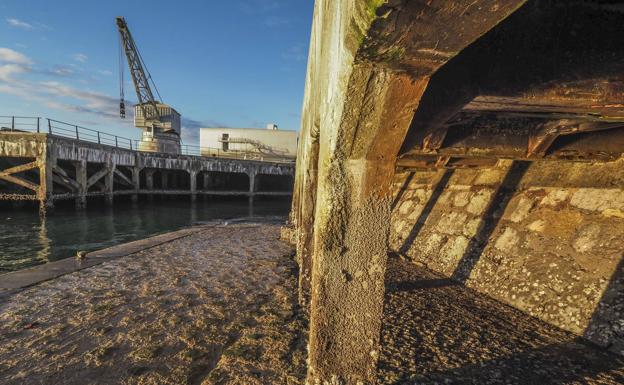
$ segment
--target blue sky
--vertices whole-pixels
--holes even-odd
[[[188,144],[195,144],[198,126],[261,127],[272,121],[285,129],[299,129],[313,4],[312,0],[149,1],[109,0],[103,1],[81,0],[3,0],[0,4],[0,115],[16,115],[49,117],[137,139],[140,131],[132,126],[131,116],[124,121],[118,118],[119,87],[118,36],[114,16],[124,16],[164,101],[178,110],[183,116],[183,141]],[[137,101],[126,68],[126,99]]]

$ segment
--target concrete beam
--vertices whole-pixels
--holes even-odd
[[[77,190],[76,189],[76,184],[70,179],[64,177],[57,174],[53,174],[53,182],[59,184],[64,187],[71,191]]]
[[[38,167],[38,163],[37,161],[33,161],[25,164],[13,167],[0,171],[0,177],[15,174],[20,172],[27,171]]]
[[[33,191],[37,191],[39,187],[35,184],[29,181],[14,175],[13,174],[30,170],[38,167],[39,162],[35,161],[21,165],[13,167],[0,171],[0,179],[13,183]]]
[[[94,174],[90,177],[88,178],[87,183],[87,189],[91,187],[98,182],[104,177],[112,173],[112,171],[114,171],[109,168],[110,167],[105,165],[102,169]]]
[[[126,176],[123,172],[116,168],[114,171],[114,176],[116,176],[118,178],[119,182],[127,185],[128,186],[132,186],[134,185],[132,180]]]
[[[57,183],[62,185],[70,191],[73,192],[79,191],[80,187],[78,183],[71,178],[67,172],[60,167],[61,166],[56,165],[53,170],[53,181]]]
[[[430,156],[458,158],[502,158],[520,160],[534,160],[611,161],[619,159],[624,154],[624,122],[593,121],[585,115],[562,117],[518,113],[496,112],[480,113],[472,111],[459,113],[453,120],[446,123],[448,134],[443,144],[436,149],[427,149],[417,146],[401,157],[400,162],[404,163]]]
[[[436,147],[429,144],[445,123],[454,118],[459,111],[497,111],[526,113],[539,112],[553,114],[569,114],[608,121],[624,121],[624,107],[621,102],[624,83],[621,75],[624,70],[624,48],[614,40],[596,36],[618,36],[624,34],[621,12],[614,8],[599,6],[590,1],[549,2],[529,1],[470,45],[459,52],[432,76],[430,85],[419,106],[401,152],[404,154]],[[458,127],[448,127],[450,136]],[[457,20],[455,24],[464,28],[463,23]],[[534,157],[540,157],[539,148]],[[475,6],[483,6],[477,2]]]
[[[4,180],[23,187],[29,189],[33,191],[38,191],[39,187],[39,186],[19,177],[17,177],[12,175],[8,175],[4,174],[6,175],[0,175],[0,179]]]

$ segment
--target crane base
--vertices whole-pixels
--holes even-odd
[[[176,134],[157,132],[152,133],[150,132],[144,132],[141,139],[138,144],[138,150],[145,152],[154,152],[174,154],[181,154],[180,136]]]

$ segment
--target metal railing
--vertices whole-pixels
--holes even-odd
[[[140,151],[139,140],[135,140],[104,132],[48,118],[17,116],[0,116],[0,130],[22,132],[45,133],[51,135],[106,145],[119,148]],[[278,157],[255,152],[224,151],[223,149],[182,144],[181,147],[181,154],[183,155],[248,160],[265,161],[285,163],[294,163],[294,158]]]
[[[4,130],[27,132],[46,133],[51,135],[111,146],[119,148],[134,150],[137,149],[133,144],[133,140],[131,139],[108,133],[91,129],[77,125],[64,122],[48,118],[34,117],[10,116],[0,116],[0,128]]]

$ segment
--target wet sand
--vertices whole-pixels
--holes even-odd
[[[210,226],[192,235],[46,282],[0,300],[0,384],[301,384],[305,373],[306,325],[296,308],[296,266],[292,259],[292,248],[278,240],[280,226],[269,224],[236,224],[227,226]]]

